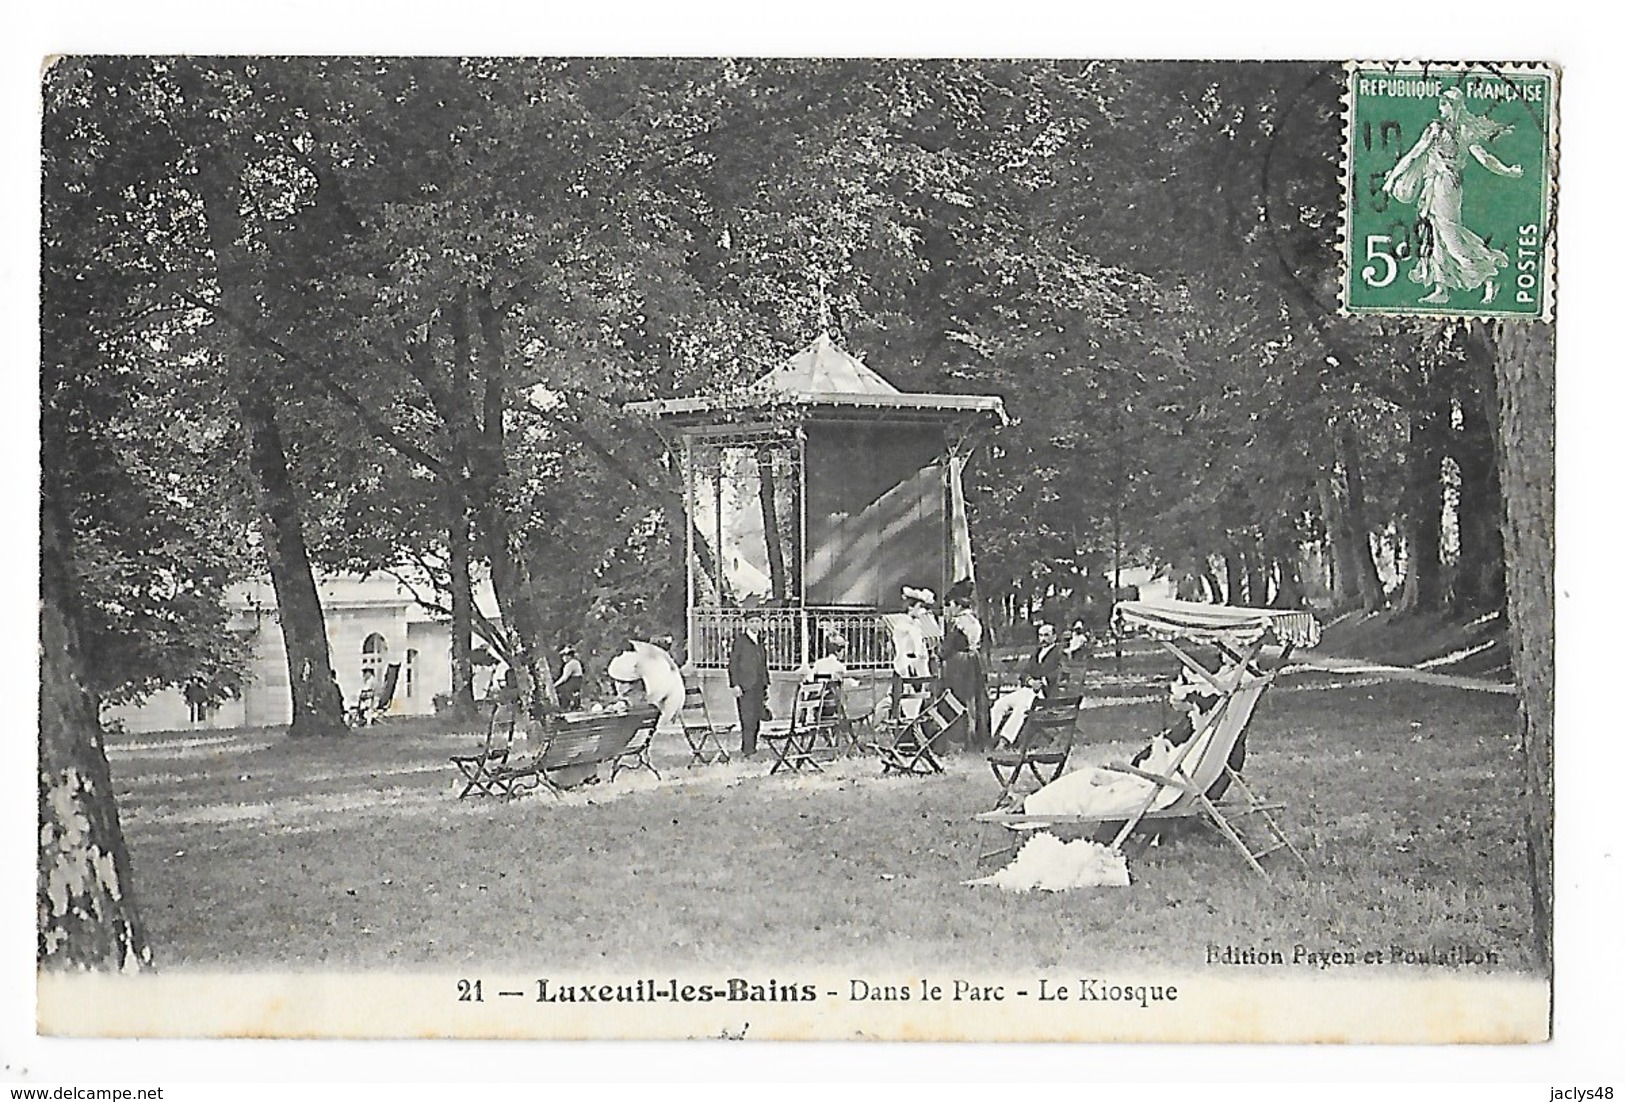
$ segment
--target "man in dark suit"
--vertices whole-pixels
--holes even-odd
[[[1038,627],[1038,645],[1029,657],[1025,676],[1041,698],[1048,698],[1056,695],[1059,688],[1061,662],[1063,657],[1063,651],[1058,641],[1055,626],[1042,622]]]
[[[744,631],[734,638],[729,660],[729,681],[736,698],[741,730],[741,755],[747,759],[755,755],[759,728],[765,710],[768,681],[768,663],[763,638],[765,618],[758,609],[747,613],[744,620]]]

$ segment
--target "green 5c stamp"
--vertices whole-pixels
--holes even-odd
[[[1551,319],[1553,302],[1556,81],[1553,70],[1536,66],[1350,64],[1347,100],[1342,291],[1344,311],[1355,314]]]

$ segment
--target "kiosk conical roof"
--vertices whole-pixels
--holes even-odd
[[[868,419],[902,419],[941,423],[965,423],[989,418],[1002,425],[1007,419],[1000,398],[989,395],[902,392],[856,357],[838,347],[824,333],[790,359],[747,386],[726,395],[658,400],[630,403],[629,410],[654,416],[657,420],[678,427],[737,420],[789,408],[823,416],[850,416],[855,410]]]

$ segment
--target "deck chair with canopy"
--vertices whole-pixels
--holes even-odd
[[[1274,817],[1283,805],[1261,801],[1231,762],[1260,699],[1295,648],[1315,646],[1321,631],[1308,612],[1245,608],[1176,601],[1126,601],[1115,606],[1114,621],[1120,630],[1147,633],[1173,654],[1202,690],[1218,698],[1191,736],[1160,761],[1146,761],[1143,768],[1127,764],[1108,765],[1090,781],[1113,773],[1127,782],[1087,814],[1052,806],[1061,781],[1026,798],[1020,810],[996,810],[977,816],[978,821],[1020,832],[1059,828],[1107,840],[1114,851],[1126,852],[1131,843],[1143,846],[1169,822],[1203,821],[1236,848],[1251,868],[1264,875],[1263,857],[1284,849],[1301,864],[1305,861]],[[1189,652],[1199,645],[1212,645],[1224,658],[1220,670],[1212,672]],[[1279,648],[1272,664],[1264,665],[1264,647],[1272,640]],[[1013,850],[1010,846],[981,852],[980,861]],[[1226,790],[1235,796],[1226,802],[1219,798]]]

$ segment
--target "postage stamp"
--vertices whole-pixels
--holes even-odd
[[[1343,307],[1348,314],[1551,319],[1554,302],[1555,247],[1554,220],[1557,73],[1550,67],[1527,65],[1349,63],[1345,121]]]

